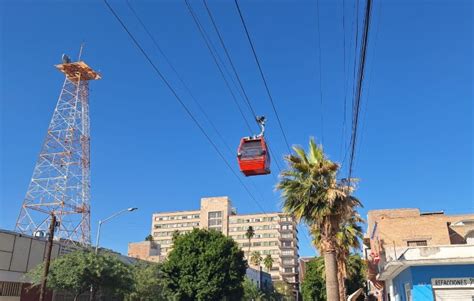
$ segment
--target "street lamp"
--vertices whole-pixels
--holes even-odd
[[[113,214],[107,218],[103,220],[99,220],[96,241],[95,253],[97,254],[98,252],[99,242],[100,236],[100,232],[102,224],[117,216],[127,212],[131,212],[136,210],[139,208],[133,207],[125,209],[124,209]]]

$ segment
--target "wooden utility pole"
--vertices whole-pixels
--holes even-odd
[[[49,270],[52,249],[53,245],[53,241],[56,224],[56,217],[52,211],[51,213],[51,220],[49,228],[48,242],[47,243],[46,256],[45,260],[43,276],[41,281],[41,285],[40,296],[39,301],[44,301],[44,299],[46,291],[46,286],[47,278]]]

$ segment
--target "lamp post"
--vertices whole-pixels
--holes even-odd
[[[99,220],[97,233],[96,240],[95,250],[95,254],[98,254],[99,243],[100,237],[100,233],[102,224],[103,224],[111,219],[120,215],[127,212],[132,212],[138,209],[139,208],[133,207],[125,209],[124,209],[117,212],[113,214],[107,218],[103,220]],[[91,285],[90,292],[90,301],[94,300],[96,291],[93,285]]]
[[[98,227],[98,228],[96,239],[96,243],[95,252],[97,255],[98,251],[100,237],[100,233],[102,224],[117,216],[127,212],[132,212],[138,209],[139,208],[133,207],[125,209],[124,209],[113,214],[107,218],[103,220],[99,220]]]

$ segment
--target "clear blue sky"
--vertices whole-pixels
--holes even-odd
[[[229,195],[240,213],[257,212],[258,208],[155,74],[101,1],[47,1],[43,2],[3,0],[0,4],[1,38],[0,107],[1,115],[1,192],[0,228],[13,228],[64,78],[54,67],[64,52],[76,57],[80,42],[87,42],[83,58],[92,66],[102,72],[103,80],[91,83],[90,101],[92,148],[92,225],[94,235],[98,220],[126,207],[135,206],[140,208],[137,212],[118,218],[103,227],[102,245],[125,253],[128,242],[141,240],[150,232],[152,212],[198,208],[200,197]],[[356,194],[364,203],[363,216],[370,209],[408,207],[457,213],[473,211],[473,48],[472,1],[375,1],[360,129],[359,145],[354,175],[362,180]],[[320,104],[317,35],[316,1],[241,1],[241,5],[290,144],[306,145],[309,136],[315,136],[319,143],[324,136],[324,148],[332,160],[343,162],[341,143],[348,140],[348,133],[342,139],[345,78],[352,82],[352,74],[344,74],[343,1],[320,1],[320,17],[323,108]],[[236,149],[241,136],[249,134],[195,27],[183,1],[132,1],[134,6],[221,132],[232,149]],[[268,117],[267,135],[281,164],[285,145],[253,59],[233,2],[208,0],[256,111]],[[135,20],[123,1],[110,1],[197,116],[236,169],[235,153],[227,152]],[[273,176],[265,176],[245,181],[267,212],[280,209],[280,201]],[[355,57],[352,43],[353,31],[354,1],[347,0],[345,9],[346,65]],[[192,4],[209,32],[211,28],[201,2],[192,0]],[[315,254],[302,234],[300,240],[300,256]],[[323,113],[324,126],[319,122]]]

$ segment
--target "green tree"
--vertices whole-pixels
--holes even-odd
[[[284,281],[278,280],[280,281],[274,281],[273,284],[275,293],[271,295],[275,298],[273,300],[295,301],[294,290],[292,286],[286,282]]]
[[[272,269],[274,260],[273,259],[270,254],[267,254],[263,261],[264,265],[267,270],[267,272],[271,272],[269,271]]]
[[[296,155],[289,155],[285,158],[289,164],[289,168],[281,173],[281,179],[276,188],[281,190],[283,199],[283,209],[292,215],[299,221],[307,223],[311,229],[318,229],[321,236],[320,245],[325,262],[325,273],[327,297],[329,301],[339,300],[338,274],[336,252],[336,234],[339,230],[342,223],[350,218],[354,212],[354,208],[361,203],[351,195],[351,189],[346,183],[339,183],[336,179],[339,166],[326,157],[321,146],[317,146],[312,137],[309,143],[309,150],[307,154],[302,147],[294,147]]]
[[[317,257],[307,263],[305,275],[301,288],[303,297],[303,300],[326,300],[325,270],[324,266],[325,262],[323,257]],[[358,289],[364,286],[366,275],[366,266],[359,254],[351,254],[347,260],[347,275],[346,283],[348,294],[355,292]]]
[[[252,251],[250,258],[250,262],[256,267],[260,267],[260,265],[263,259],[259,251],[254,251],[253,253]]]
[[[245,277],[242,286],[243,284],[243,289],[244,293],[243,296],[243,300],[254,301],[259,301],[264,300],[265,296],[264,292],[258,288],[256,284],[246,277]]]
[[[192,232],[175,237],[173,249],[169,254],[167,261],[164,262],[162,266],[164,285],[167,290],[169,300],[177,300],[181,301],[190,300],[220,300],[225,297],[229,300],[240,300],[243,292],[242,283],[246,270],[246,263],[243,257],[243,253],[235,242],[230,238],[225,236],[220,232],[212,230],[194,229]]]
[[[359,254],[353,254],[348,257],[347,266],[347,278],[345,283],[347,288],[348,295],[353,293],[360,288],[365,287],[366,283],[367,275],[367,265],[365,261],[361,257]],[[365,300],[362,296],[358,299]]]
[[[163,274],[161,270],[161,266],[156,263],[147,263],[141,262],[134,266],[133,273],[133,288],[128,296],[128,300],[133,301],[165,301],[166,299],[164,291],[163,282]]]
[[[54,290],[62,290],[73,293],[75,301],[83,293],[89,290],[92,285],[97,288],[102,295],[122,297],[131,290],[132,283],[131,268],[118,259],[115,255],[107,253],[97,254],[88,250],[80,250],[56,258],[51,263],[47,280],[47,287]],[[28,273],[28,276],[34,285],[40,285],[43,271],[43,264],[40,264]]]
[[[245,235],[249,242],[248,249],[248,255],[250,258],[251,243],[251,239],[254,237],[255,233],[255,232],[252,226],[249,226],[246,231]]]
[[[152,241],[150,242],[154,241],[154,239],[152,235],[150,235],[152,234],[148,235],[145,237],[145,241]]]
[[[326,300],[326,289],[324,277],[324,257],[318,257],[306,263],[306,268],[303,282],[301,286],[301,290],[303,298],[303,300],[307,300],[311,301],[316,300]]]

